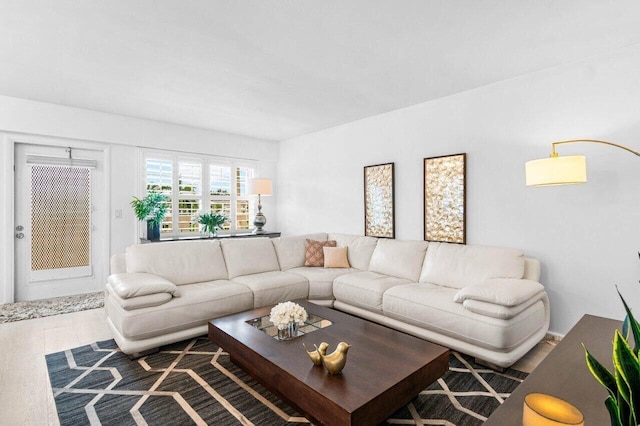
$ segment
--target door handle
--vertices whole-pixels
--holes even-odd
[[[23,239],[24,237],[24,233],[20,233],[22,232],[18,233],[14,236],[18,239]]]

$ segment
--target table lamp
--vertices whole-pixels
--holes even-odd
[[[576,139],[572,140],[552,142],[552,151],[550,157],[543,159],[528,161],[525,166],[526,170],[526,186],[546,186],[563,185],[585,183],[587,179],[586,168],[586,160],[584,156],[559,156],[556,152],[556,145],[575,143],[595,143],[607,145],[623,149],[640,157],[640,152],[619,144],[604,141],[588,139]]]
[[[272,195],[272,183],[271,179],[265,178],[253,178],[248,181],[248,194],[254,195],[258,195],[258,212],[257,212],[254,220],[255,232],[257,234],[262,234],[266,232],[263,228],[267,224],[267,219],[261,211],[262,207],[261,202],[261,195],[269,196]]]
[[[547,394],[539,393],[531,393],[525,396],[523,414],[523,426],[564,426],[569,425],[580,426],[584,426],[584,418],[582,413],[573,405],[563,400]]]

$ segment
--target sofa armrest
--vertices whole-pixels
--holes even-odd
[[[146,308],[158,306],[167,303],[173,299],[173,295],[169,293],[158,293],[141,296],[132,297],[127,299],[120,298],[114,290],[111,284],[107,283],[106,288],[107,298],[126,311]]]
[[[145,273],[119,273],[108,276],[108,282],[115,293],[122,299],[126,299],[160,293],[168,293],[173,296],[177,296],[178,289],[175,284],[163,278],[156,275]]]
[[[543,292],[519,305],[510,307],[471,299],[468,299],[463,302],[463,307],[467,310],[474,313],[485,316],[498,319],[507,320],[513,318],[528,308],[541,300],[544,301],[545,293]]]
[[[458,303],[462,303],[466,300],[472,300],[490,303],[507,307],[513,307],[524,303],[544,292],[544,287],[539,283],[535,281],[523,279],[489,279],[480,284],[469,286],[461,289],[454,295],[454,302]]]

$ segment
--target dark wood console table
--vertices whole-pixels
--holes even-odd
[[[615,329],[620,329],[623,324],[619,321],[585,314],[580,320],[542,362],[489,418],[483,426],[498,426],[522,424],[523,402],[526,395],[532,392],[546,393],[563,399],[574,405],[583,413],[585,425],[610,425],[610,419],[604,402],[608,395],[607,391],[597,382],[586,365],[582,342],[596,358],[612,372],[612,342]]]
[[[159,240],[153,241],[141,238],[140,239],[140,244],[153,243],[175,241],[187,241],[200,240],[215,239],[222,240],[227,239],[246,238],[265,237],[272,238],[276,238],[281,236],[281,232],[268,232],[258,234],[250,232],[238,232],[227,234],[223,234],[212,237],[197,236],[189,237],[180,237],[162,238]]]

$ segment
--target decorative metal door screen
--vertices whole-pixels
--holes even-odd
[[[59,278],[67,278],[91,275],[91,233],[92,229],[91,216],[92,211],[91,194],[91,168],[85,167],[46,165],[31,165],[30,205],[31,219],[31,282]]]

